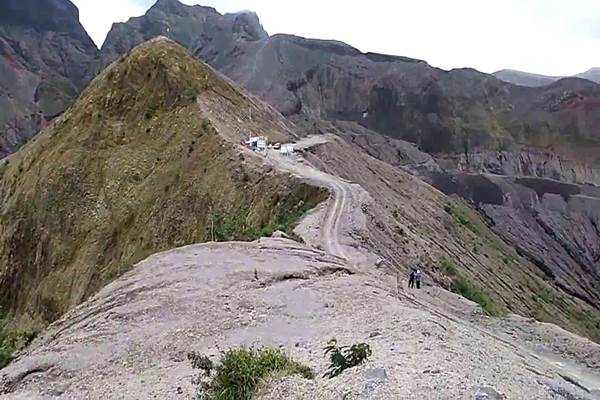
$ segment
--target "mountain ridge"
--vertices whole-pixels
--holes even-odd
[[[290,140],[278,116],[268,107],[239,91],[209,67],[168,39],[158,38],[135,48],[129,55],[114,63],[94,79],[73,105],[38,136],[0,165],[0,197],[2,204],[0,235],[0,306],[18,320],[30,318],[41,324],[51,322],[129,269],[148,254],[186,244],[214,240],[253,239],[277,229],[288,230],[300,211],[318,204],[325,195],[324,190],[263,169],[261,159],[243,150],[239,143],[247,134],[266,135],[275,141]],[[246,112],[252,108],[252,121]]]
[[[550,76],[516,70],[506,69],[494,72],[493,75],[507,82],[523,86],[531,86],[533,87],[549,85],[559,80],[567,78],[580,78],[595,82],[600,84],[600,67],[593,67],[584,72],[570,76]]]

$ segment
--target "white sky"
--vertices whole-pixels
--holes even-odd
[[[199,0],[183,0],[188,4],[200,4],[214,7],[222,13],[249,9],[256,11],[269,34],[289,33],[312,38],[341,40],[363,51],[370,51],[424,59],[432,65],[446,69],[462,67],[472,67],[485,72],[508,68],[550,75],[572,75],[600,65],[600,0],[367,0]],[[133,16],[143,15],[155,0],[72,0],[79,8],[82,22],[96,43],[100,46],[113,22],[122,22]]]

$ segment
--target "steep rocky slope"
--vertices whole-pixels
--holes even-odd
[[[97,54],[98,50],[79,22],[77,8],[68,0],[3,0],[0,4],[0,158],[14,151],[27,141],[52,119],[61,113],[70,105],[87,83],[90,64]]]
[[[573,212],[561,214],[548,212],[539,216],[540,220],[546,219],[553,230],[571,246],[559,250],[538,244],[530,231],[536,231],[530,220],[516,213],[518,198],[503,207],[497,207],[493,200],[495,192],[483,183],[466,189],[464,193],[446,190],[448,194],[474,193],[478,202],[487,201],[486,217],[498,225],[490,229],[486,221],[459,199],[445,196],[418,178],[373,158],[351,145],[338,140],[310,149],[306,158],[325,171],[349,180],[363,188],[371,195],[370,201],[363,201],[362,207],[367,217],[367,228],[351,231],[349,235],[355,237],[356,246],[383,257],[387,265],[404,276],[412,267],[419,266],[426,272],[428,281],[476,299],[491,314],[501,314],[507,311],[554,323],[599,340],[600,322],[597,261],[598,237],[594,227],[597,222],[594,199],[578,208],[570,206]],[[502,217],[512,216],[519,224],[500,224]],[[527,196],[523,195],[520,213],[527,214]],[[560,226],[572,218],[570,231]],[[556,242],[552,242],[552,233],[547,233],[546,241],[560,247]],[[471,289],[463,291],[460,286],[464,284]],[[578,251],[582,258],[573,255]]]
[[[600,229],[600,190],[596,187],[571,184],[546,179],[501,177],[492,175],[483,175],[461,174],[455,175],[433,174],[429,177],[433,185],[448,194],[459,194],[478,207],[488,220],[494,230],[509,240],[521,254],[532,260],[545,275],[546,280],[553,282],[565,291],[582,299],[595,307],[600,309]]]
[[[212,240],[251,239],[278,229],[288,229],[296,218],[324,198],[324,190],[275,173],[258,158],[237,144],[246,134],[265,134],[275,140],[284,141],[291,135],[282,118],[260,102],[236,89],[208,66],[195,59],[181,47],[166,39],[158,39],[141,46],[103,71],[88,87],[74,105],[32,141],[3,163],[0,169],[0,306],[20,319],[29,318],[43,322],[51,322],[127,270],[136,262],[153,252],[186,244]]]

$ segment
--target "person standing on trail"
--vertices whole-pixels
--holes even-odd
[[[415,282],[416,269],[412,269],[410,274],[409,277],[409,285],[408,283],[409,289],[410,289],[414,288]]]
[[[421,271],[418,269],[415,274],[416,288],[419,289],[420,289],[421,285]]]

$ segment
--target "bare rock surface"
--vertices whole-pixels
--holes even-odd
[[[410,301],[397,298],[392,287],[381,276],[349,268],[338,258],[284,239],[264,239],[259,242],[195,245],[154,255],[137,265],[135,269],[56,323],[2,373],[4,398],[125,399],[163,398],[167,399],[192,398],[194,389],[190,382],[193,372],[186,358],[187,352],[194,350],[216,357],[220,350],[239,345],[266,345],[279,347],[320,374],[327,368],[321,347],[334,336],[342,343],[368,342],[374,351],[370,362],[333,380],[318,378],[312,382],[293,377],[274,382],[263,389],[260,399],[298,398],[337,399],[341,397],[359,399],[438,398],[442,399],[472,398],[480,387],[491,387],[510,398],[550,399],[563,397],[553,394],[551,385],[558,385],[583,399],[593,398],[582,389],[564,380],[551,364],[531,356],[518,345],[500,340],[465,321],[455,321],[414,306]],[[384,369],[384,379],[381,373],[371,371]],[[259,279],[253,279],[256,269]],[[380,334],[371,337],[375,329]]]

